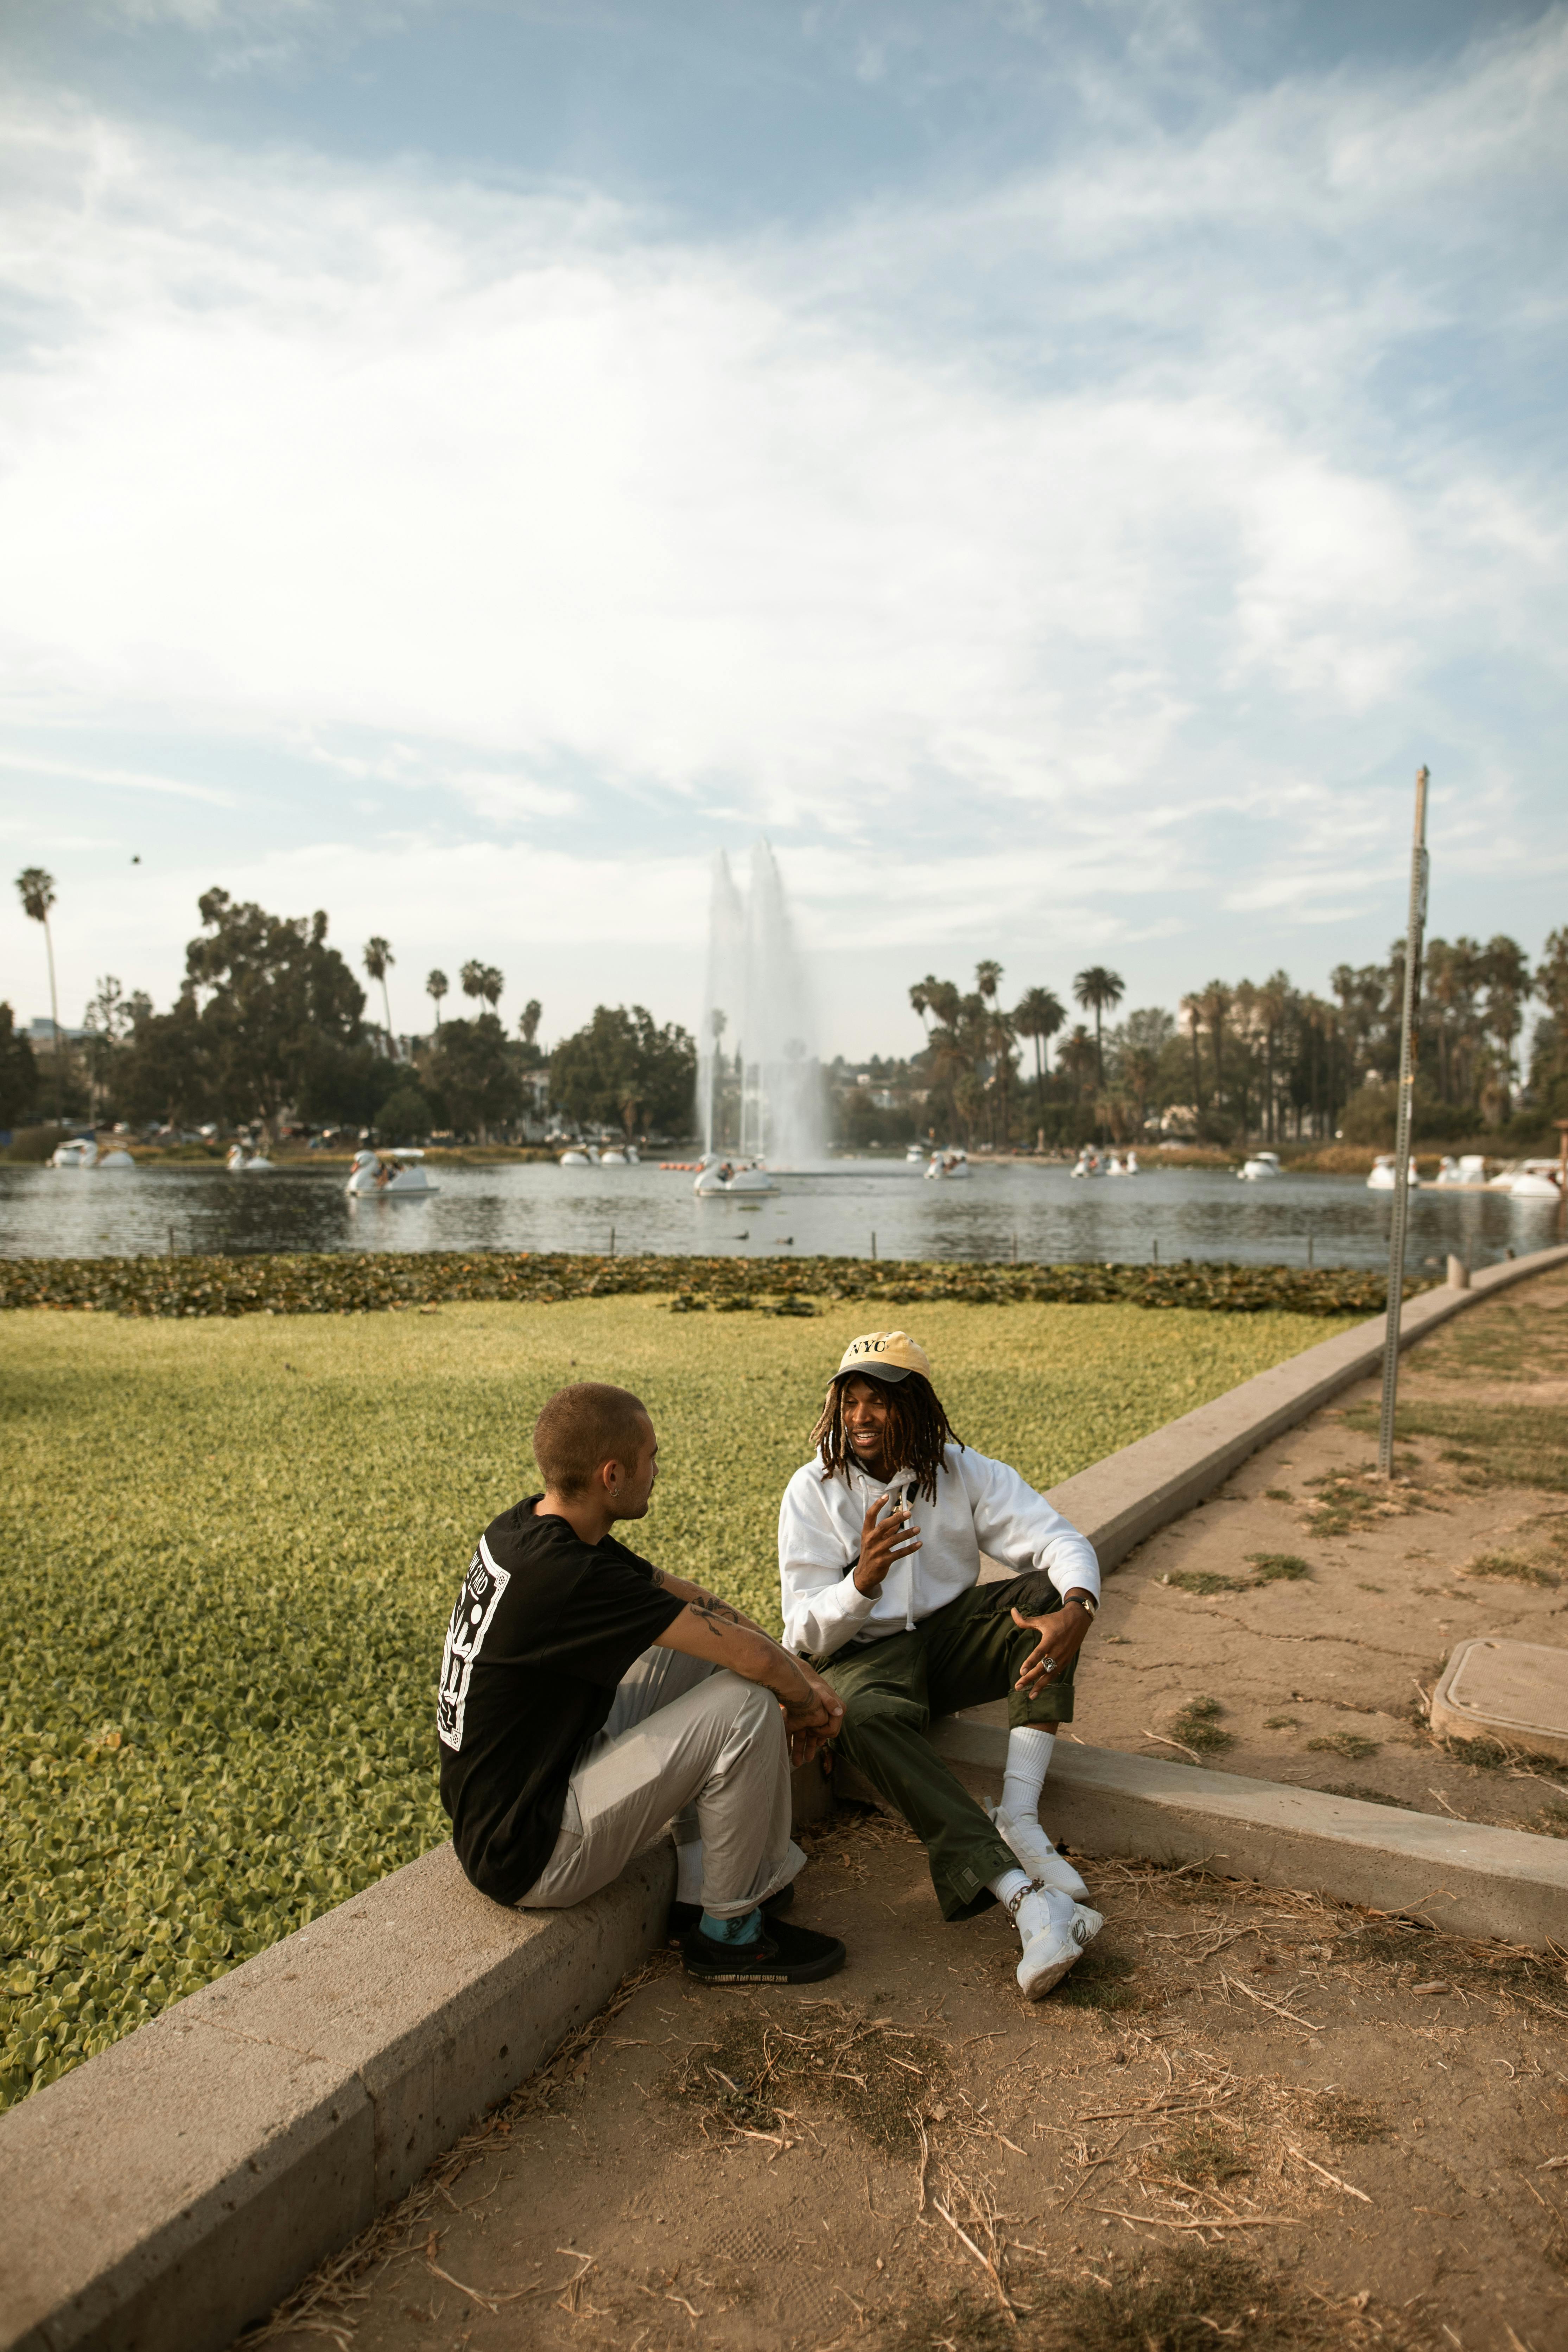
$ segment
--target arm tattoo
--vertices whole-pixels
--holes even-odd
[[[742,1612],[718,1598],[697,1588],[692,1598],[686,1604],[693,1613],[721,1635],[725,1627],[736,1627],[755,1632],[762,1630]],[[656,1578],[660,1586],[668,1590],[668,1581],[661,1572],[656,1571]]]
[[[749,1620],[732,1607],[713,1596],[704,1593],[688,1604],[691,1612],[721,1636],[727,1627],[758,1631]]]

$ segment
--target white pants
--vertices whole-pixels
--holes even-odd
[[[788,1746],[781,1707],[770,1690],[673,1650],[650,1646],[620,1681],[605,1727],[583,1748],[572,1772],[560,1832],[550,1861],[517,1907],[565,1907],[604,1888],[674,1818],[681,1843],[700,1836],[703,1845],[702,1907],[716,1918],[741,1917],[798,1874],[805,1858],[791,1839],[791,1790]]]

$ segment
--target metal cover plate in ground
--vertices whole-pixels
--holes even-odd
[[[1482,1636],[1458,1646],[1436,1689],[1431,1706],[1431,1726],[1439,1738],[1492,1738],[1505,1746],[1568,1759],[1568,1650]]]

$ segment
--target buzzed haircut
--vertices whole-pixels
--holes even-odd
[[[533,1453],[548,1490],[572,1498],[586,1491],[602,1464],[615,1459],[629,1470],[637,1464],[651,1418],[638,1397],[620,1387],[595,1381],[580,1381],[560,1390],[548,1400],[536,1421],[532,1435]]]

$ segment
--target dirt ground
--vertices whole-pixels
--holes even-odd
[[[900,1823],[847,1811],[813,1843],[799,1916],[845,1935],[851,1961],[827,1986],[754,1994],[690,1987],[670,1956],[623,1989],[622,2002],[496,2115],[259,2339],[300,2352],[326,2336],[356,2352],[697,2347],[899,2347],[925,2352],[1006,2345],[1088,2352],[1381,2345],[1442,2352],[1554,2352],[1568,2341],[1568,1974],[1560,1961],[1452,1939],[1310,1898],[1132,1864],[1095,1871],[1106,1928],[1057,1996],[1031,2008],[1015,1988],[1016,1945],[995,1911],[956,1928],[941,1926],[920,1851]]]
[[[1390,1917],[1201,1874],[1080,1859],[1108,1924],[1084,1961],[1038,2009],[1016,1993],[1015,1941],[996,1915],[942,1927],[916,1843],[887,1816],[848,1808],[813,1839],[796,1916],[847,1937],[850,1964],[828,1986],[754,1995],[690,1988],[669,1954],[247,2344],[400,2352],[735,2347],[735,2352],[951,2352],[1012,2345],[1023,2352],[1296,2352],[1338,2345],[1466,2352],[1563,2352],[1568,2346],[1568,1958],[1458,1941]],[[1568,1518],[1568,1276],[1479,1306],[1405,1360],[1399,1484],[1391,1495],[1372,1478],[1377,1396],[1371,1383],[1253,1459],[1221,1495],[1146,1544],[1112,1579],[1081,1680],[1077,1734],[1087,1740],[1559,1835],[1568,1834],[1568,1767],[1485,1745],[1444,1748],[1426,1731],[1424,1701],[1455,1642],[1487,1631],[1563,1645]]]
[[[1481,1633],[1568,1648],[1568,1276],[1555,1274],[1472,1309],[1405,1355],[1401,1373],[1397,1486],[1386,1490],[1374,1476],[1379,1383],[1367,1381],[1252,1458],[1220,1493],[1142,1545],[1109,1580],[1095,1635],[1080,1664],[1075,1735],[1090,1744],[1170,1757],[1184,1751],[1210,1767],[1558,1836],[1568,1835],[1568,1766],[1468,1743],[1443,1748],[1426,1730],[1426,1702],[1454,1645]]]

